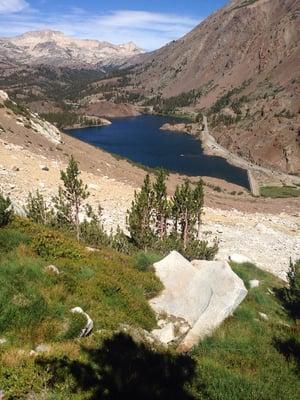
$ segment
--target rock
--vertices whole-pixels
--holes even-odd
[[[174,326],[172,323],[169,323],[160,329],[156,329],[151,332],[151,333],[157,340],[163,344],[167,344],[171,342],[175,339]]]
[[[20,171],[19,167],[15,166],[11,169],[13,170],[11,171],[18,172]]]
[[[161,320],[158,320],[157,325],[161,328],[162,328],[169,322],[163,319],[159,319]]]
[[[82,314],[86,317],[87,321],[87,323],[85,327],[82,330],[79,336],[80,337],[86,337],[90,335],[93,329],[93,322],[89,315],[82,310],[82,308],[78,307],[71,309],[72,314],[73,313],[78,313]]]
[[[150,301],[151,306],[157,314],[167,314],[177,318],[181,318],[192,327],[182,342],[179,347],[179,351],[187,351],[202,338],[209,334],[222,323],[224,319],[228,317],[245,298],[247,291],[242,280],[233,272],[227,262],[217,261],[194,261],[191,263],[178,253],[173,251],[161,261],[154,264],[156,274],[163,283],[165,288],[160,295]]]
[[[47,272],[49,272],[53,273],[57,275],[61,274],[60,273],[59,269],[55,266],[53,265],[49,265],[47,266],[43,269]]]
[[[98,185],[91,183],[92,184],[88,184],[88,189],[95,190],[96,190],[100,187]]]
[[[247,263],[251,263],[251,260],[247,257],[243,255],[237,254],[233,254],[229,256],[229,261],[230,261],[240,264]]]
[[[90,247],[86,247],[86,250],[90,252],[99,252],[99,249],[94,248]]]
[[[255,288],[259,287],[260,283],[260,281],[258,280],[250,280],[249,282],[250,288]]]
[[[159,343],[153,335],[147,331],[141,328],[136,327],[126,324],[120,324],[119,327],[119,331],[120,331],[130,336],[137,343],[146,343],[152,345],[155,343],[156,345],[159,344]]]
[[[1,101],[5,101],[9,99],[8,94],[5,92],[1,90],[0,91],[0,99]]]
[[[49,352],[50,350],[50,346],[45,344],[41,344],[37,346],[35,350],[38,353],[42,353]]]
[[[264,320],[267,321],[269,320],[269,317],[264,313],[259,312],[260,317]]]
[[[190,330],[190,326],[186,323],[185,324],[179,325],[178,328],[178,332],[179,336],[183,336],[184,335]]]
[[[45,171],[49,171],[49,170],[48,166],[44,165],[42,165],[40,166],[41,170]]]

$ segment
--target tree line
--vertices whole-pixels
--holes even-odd
[[[61,171],[61,177],[62,185],[59,186],[57,194],[47,203],[42,195],[38,190],[34,193],[29,193],[25,208],[27,217],[37,223],[68,231],[74,234],[78,240],[92,246],[109,246],[117,250],[130,254],[140,250],[147,251],[153,251],[162,256],[172,250],[176,250],[189,258],[197,258],[212,259],[217,251],[218,247],[216,242],[211,246],[205,241],[199,240],[201,228],[201,218],[203,211],[204,195],[202,179],[194,186],[187,180],[177,186],[173,196],[169,198],[167,194],[167,173],[161,169],[156,172],[155,178],[151,180],[150,175],[146,175],[141,189],[135,192],[131,207],[127,212],[127,228],[130,235],[126,235],[118,226],[115,231],[108,234],[103,227],[101,206],[96,211],[87,201],[89,194],[87,186],[80,177],[81,172],[75,159],[71,157],[65,171]]]

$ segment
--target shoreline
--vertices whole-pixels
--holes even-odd
[[[204,154],[214,156],[222,157],[229,163],[234,166],[247,170],[249,183],[253,196],[260,196],[259,190],[260,186],[275,184],[279,186],[288,185],[300,185],[300,177],[287,174],[281,171],[257,165],[231,152],[216,142],[215,138],[210,133],[208,128],[207,117],[204,117],[203,122],[203,130],[199,130],[199,128],[195,127],[195,123],[190,123],[191,128],[190,130],[186,129],[185,124],[163,124],[164,130],[165,130],[185,133],[194,137],[200,141]]]

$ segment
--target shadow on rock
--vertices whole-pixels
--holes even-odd
[[[89,359],[86,363],[65,358],[59,359],[39,359],[38,364],[52,372],[52,380],[48,383],[53,385],[58,382],[66,380],[70,375],[74,378],[75,384],[74,391],[83,391],[90,394],[89,400],[108,399],[123,399],[127,398],[149,400],[163,399],[184,400],[193,400],[193,396],[189,395],[185,389],[185,385],[191,382],[195,374],[195,363],[188,355],[172,355],[168,353],[160,353],[151,351],[144,344],[136,344],[130,336],[120,333],[105,341],[101,347],[94,349],[83,349]]]

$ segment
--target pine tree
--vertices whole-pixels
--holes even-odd
[[[166,236],[167,230],[167,221],[169,214],[170,207],[169,206],[169,202],[167,197],[167,193],[166,180],[167,174],[164,170],[160,169],[157,174],[155,183],[153,185],[154,196],[153,203],[155,215],[155,220],[156,234],[158,234],[159,238],[162,239]]]
[[[0,227],[2,227],[9,224],[11,222],[14,212],[12,204],[10,199],[7,197],[5,198],[0,192]]]
[[[183,242],[183,246],[185,250],[194,227],[195,223],[194,206],[194,201],[193,192],[190,185],[190,183],[187,179],[183,184],[177,187],[172,200],[172,215],[174,219],[176,227],[176,231],[178,232],[178,224],[180,225],[180,229],[181,239]]]
[[[194,190],[193,195],[193,207],[196,219],[197,225],[197,235],[198,239],[200,238],[201,220],[202,212],[203,214],[204,196],[203,183],[202,179],[200,179],[197,184]]]
[[[147,174],[140,192],[135,192],[134,199],[132,203],[131,209],[128,213],[127,222],[129,231],[132,239],[137,246],[141,248],[146,248],[149,244],[153,236],[151,228],[153,217],[153,192],[151,184],[149,175]]]
[[[27,199],[25,208],[26,216],[30,219],[37,223],[42,224],[46,224],[49,222],[50,216],[50,211],[45,201],[43,195],[37,189],[35,195],[30,192]]]
[[[87,188],[79,177],[80,173],[78,164],[71,155],[66,171],[61,171],[61,179],[63,182],[63,187],[59,187],[59,194],[53,199],[57,214],[57,221],[63,225],[68,224],[75,227],[77,240],[80,241],[80,223],[79,216],[83,200],[87,199],[89,195]]]

